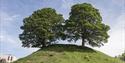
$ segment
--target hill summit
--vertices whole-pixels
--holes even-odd
[[[110,57],[111,56],[105,55],[106,54],[100,52],[87,47],[83,47],[74,45],[67,45],[58,44],[54,45],[51,45],[47,47],[44,47],[28,56],[23,58],[19,59],[13,63],[124,63],[124,62],[118,59]]]

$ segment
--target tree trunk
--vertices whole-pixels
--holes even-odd
[[[46,39],[44,39],[42,43],[42,47],[46,47]]]
[[[86,46],[85,45],[84,38],[82,38],[82,47]]]
[[[86,46],[85,45],[85,39],[83,35],[82,36],[82,47]]]
[[[46,47],[46,43],[44,41],[43,43],[43,47]]]

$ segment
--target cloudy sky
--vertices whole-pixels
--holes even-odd
[[[0,0],[0,54],[11,54],[19,58],[26,56],[32,53],[32,52],[37,50],[38,49],[30,48],[25,48],[21,47],[21,42],[18,37],[22,30],[20,30],[20,26],[22,25],[22,20],[27,16],[31,15],[35,10],[44,8],[45,7],[50,7],[56,9],[58,13],[60,13],[64,15],[63,17],[66,19],[67,19],[70,11],[70,7],[75,4],[78,3],[83,3],[85,2],[90,3],[95,7],[99,9],[104,23],[109,25],[111,28],[111,30],[109,32],[110,37],[108,43],[103,46],[99,48],[93,48],[105,53],[110,56],[115,56],[120,54],[124,52],[125,50],[125,0]],[[81,44],[80,42],[77,44]]]

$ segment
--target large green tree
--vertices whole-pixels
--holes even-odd
[[[44,9],[40,9],[34,12],[33,13],[33,14],[28,17],[26,17],[23,21],[23,26],[21,26],[22,31],[23,30],[22,34],[19,35],[20,40],[21,40],[23,45],[21,46],[26,47],[38,47],[47,46],[45,45],[50,44],[56,41],[57,40],[59,35],[57,35],[59,31],[57,31],[61,28],[59,28],[61,24],[64,20],[61,14],[57,14],[56,12],[57,11],[51,8],[42,8]]]
[[[65,21],[64,29],[65,29],[64,33],[66,34],[65,38],[70,41],[76,41],[80,39],[82,39],[82,46],[86,45],[85,44],[85,43],[90,45],[93,46],[100,46],[107,42],[108,37],[109,37],[108,33],[107,33],[109,29],[110,29],[108,25],[106,25],[103,23],[102,22],[102,18],[98,9],[94,8],[91,4],[87,3],[81,3],[83,4],[78,4],[74,5],[71,7],[71,11],[69,15],[71,15],[68,17],[70,18]]]

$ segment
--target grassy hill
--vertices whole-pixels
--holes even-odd
[[[52,45],[50,46],[49,46],[45,48],[43,48],[37,51],[26,57],[20,59],[14,62],[15,63],[125,63],[120,60],[115,58],[113,58],[102,53],[98,51],[96,51],[90,48],[77,46],[75,45]]]

